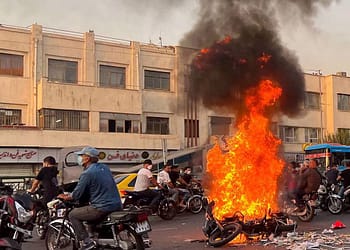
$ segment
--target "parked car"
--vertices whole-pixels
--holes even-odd
[[[123,197],[125,195],[125,191],[133,191],[135,186],[137,175],[137,173],[129,173],[125,174],[119,174],[114,177],[114,179],[118,188],[120,195],[120,197]],[[154,178],[157,179],[157,174],[153,174]]]

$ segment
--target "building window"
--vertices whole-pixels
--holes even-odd
[[[110,113],[100,113],[100,131],[103,132],[110,132],[131,133],[140,133],[141,120],[141,116],[139,115],[132,114]]]
[[[350,129],[346,128],[338,128],[337,131],[339,134],[349,135],[350,137]]]
[[[155,71],[145,70],[144,75],[145,73],[144,83],[145,81],[145,89],[150,89],[163,90],[170,91],[170,74],[169,72],[165,72]]]
[[[19,55],[8,54],[4,53],[0,53],[0,74],[3,75],[23,76],[23,67],[24,69],[23,60],[23,56]]]
[[[305,142],[318,142],[320,133],[320,129],[318,128],[305,128]]]
[[[149,134],[169,134],[169,118],[153,117],[147,117],[146,120],[146,133]]]
[[[195,137],[199,138],[199,120],[190,119],[186,119],[184,120],[185,136],[187,138],[193,138]]]
[[[77,83],[77,73],[78,63],[74,61],[70,61],[53,59],[48,59],[48,81],[56,82],[69,83]]]
[[[341,94],[337,94],[337,102],[338,110],[345,111],[350,111],[350,95]]]
[[[21,110],[11,109],[0,109],[0,125],[23,125],[21,122]]]
[[[280,126],[279,130],[280,138],[283,142],[288,143],[292,143],[297,142],[297,128],[295,127]]]
[[[40,119],[40,127],[44,129],[51,130],[77,131],[89,131],[89,113],[85,111],[62,110],[48,109],[43,109],[39,111]]]
[[[304,105],[305,109],[315,109],[319,110],[320,108],[320,95],[319,93],[311,92],[306,92],[305,95],[305,100]]]
[[[232,118],[228,117],[222,117],[212,116],[211,118],[210,116],[211,131],[211,135],[230,135],[230,127],[232,122]]]
[[[100,86],[104,87],[119,88],[125,88],[125,68],[123,67],[117,67],[104,65],[100,65],[100,76],[99,74],[100,80]]]

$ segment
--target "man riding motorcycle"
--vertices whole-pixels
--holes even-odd
[[[110,169],[105,164],[99,163],[98,164],[99,154],[98,150],[92,147],[84,147],[81,151],[77,152],[79,165],[83,166],[84,169],[80,177],[77,185],[71,194],[61,194],[57,197],[66,200],[76,200],[83,204],[89,203],[87,205],[74,208],[69,214],[69,218],[71,222],[79,240],[82,241],[82,249],[91,249],[95,247],[95,243],[90,238],[88,233],[83,223],[83,221],[93,222],[95,224],[103,220],[110,212],[121,210],[122,208],[122,203]]]
[[[300,210],[301,212],[304,208],[303,207],[302,199],[305,194],[310,194],[317,191],[321,183],[322,178],[320,173],[318,172],[317,167],[318,163],[315,159],[311,159],[308,166],[306,165],[300,169],[300,174],[298,179],[296,197],[296,205],[299,207],[295,210]]]
[[[151,184],[160,188],[162,188],[162,186],[158,184],[153,175],[151,171],[152,167],[152,162],[150,159],[146,159],[143,164],[143,168],[140,169],[137,174],[134,191],[138,192],[142,197],[151,198],[152,200],[150,204],[148,204],[152,207],[152,211],[154,214],[157,210],[157,204],[161,197],[161,194],[158,192],[149,188]]]

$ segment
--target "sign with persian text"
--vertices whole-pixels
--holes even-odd
[[[29,148],[0,148],[0,163],[41,163],[46,156],[53,156],[57,162],[63,161],[65,159],[59,159],[60,148]],[[141,163],[145,159],[149,159],[153,160],[162,159],[163,155],[161,150],[124,150],[114,149],[116,150],[108,149],[97,149],[105,154],[105,158],[99,162],[110,163]]]

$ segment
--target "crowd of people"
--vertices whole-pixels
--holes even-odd
[[[283,176],[283,191],[284,197],[290,200],[295,200],[296,203],[299,209],[302,209],[301,204],[302,195],[316,193],[323,179],[325,179],[328,185],[336,185],[341,181],[341,187],[338,194],[342,196],[346,187],[350,186],[350,162],[346,162],[346,167],[339,172],[338,167],[335,163],[330,166],[329,165],[324,173],[320,173],[318,166],[318,161],[315,159],[309,159],[311,160],[306,160],[299,164],[294,161],[290,162],[287,166],[286,171]]]

